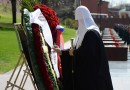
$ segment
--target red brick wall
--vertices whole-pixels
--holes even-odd
[[[101,24],[101,27],[104,28],[113,28],[115,24],[119,24],[130,25],[130,18],[107,18],[103,19],[99,20],[101,19],[94,19],[94,20],[98,26],[99,25]]]
[[[108,2],[102,1],[101,9],[99,8],[101,7],[97,5],[97,0],[81,0],[81,5],[83,5],[87,7],[89,8],[87,9],[89,9],[91,13],[101,13],[99,12],[103,13],[108,14]],[[101,11],[100,12],[100,10],[101,10]]]

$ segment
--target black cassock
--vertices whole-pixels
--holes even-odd
[[[64,90],[113,90],[113,87],[109,70],[108,60],[107,60],[105,51],[104,46],[104,45],[100,36],[98,32],[94,30],[90,30],[87,32],[86,33],[82,42],[82,44],[78,49],[74,51],[74,57],[71,57],[69,54],[69,50],[63,50],[62,53],[61,58],[63,73],[63,84]],[[74,71],[73,75],[72,73],[72,66],[74,70]],[[72,63],[73,61],[73,65]]]

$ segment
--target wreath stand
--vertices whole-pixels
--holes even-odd
[[[23,26],[19,23],[15,23],[14,26],[14,30],[15,28],[17,38],[18,44],[20,51],[20,55],[17,63],[15,67],[9,80],[8,82],[7,80],[7,87],[6,85],[5,90],[9,90],[7,89],[12,90],[16,90],[17,87],[17,90],[25,90],[24,87],[27,81],[27,78],[28,80],[30,76],[30,78],[34,88],[34,90],[38,90],[34,79],[29,66],[27,60],[25,56],[25,53],[23,52],[23,48],[21,44],[22,43],[23,43],[20,37],[21,33],[18,32],[20,31],[24,32],[24,30]],[[23,74],[22,77],[20,76],[22,71]],[[20,82],[18,82],[19,80],[20,77]],[[22,38],[24,38],[23,35]],[[25,69],[24,67],[25,65]]]

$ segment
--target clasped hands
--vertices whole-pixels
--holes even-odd
[[[55,45],[51,48],[58,53],[60,55],[62,55],[62,51],[59,47],[58,45]],[[73,56],[73,52],[74,50],[75,49],[71,48],[69,50],[69,55],[72,56]]]

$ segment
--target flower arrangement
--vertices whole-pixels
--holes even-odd
[[[111,29],[109,30],[110,32],[110,34],[112,38],[115,43],[114,45],[117,47],[119,47],[120,46],[119,41],[120,40],[116,40],[114,35]]]
[[[58,30],[56,30],[56,28],[60,23],[58,17],[56,16],[56,12],[51,8],[43,4],[38,5],[40,4],[35,4],[34,6],[34,10],[38,9],[39,7],[42,13],[45,17],[49,25],[52,35],[53,39],[53,43],[58,45],[60,47],[61,44],[60,43],[61,41],[63,45],[64,43],[63,37],[61,33],[59,34]],[[58,66],[61,77],[62,77],[62,68],[60,58],[58,55]]]
[[[42,31],[40,25],[39,25],[35,23],[30,23],[28,22],[30,29],[27,27],[27,21],[25,21],[26,32],[28,33],[29,32],[31,36],[31,38],[28,38],[28,43],[32,42],[31,43],[31,45],[34,46],[33,51],[35,54],[36,58],[35,61],[36,59],[36,64],[38,65],[41,76],[37,76],[37,78],[42,78],[44,82],[43,85],[44,86],[46,90],[60,90],[60,88],[61,84],[60,84],[53,68],[50,56],[50,48],[46,42],[45,42],[43,38],[44,38],[43,32]],[[34,11],[38,9],[40,9],[42,14],[43,14],[47,21],[50,28],[52,34],[53,42],[54,43],[60,42],[59,36],[62,36],[62,34],[58,32],[57,27],[60,24],[58,18],[55,13],[54,10],[43,4],[35,4],[34,7]],[[60,59],[58,56],[58,67],[60,74],[62,73],[61,62],[60,64]],[[40,86],[41,84],[38,86],[39,90],[41,90],[41,86]],[[32,53],[32,51],[29,52]],[[36,74],[38,75],[37,72]],[[29,21],[29,19],[27,20]],[[30,46],[29,48],[31,48]]]

